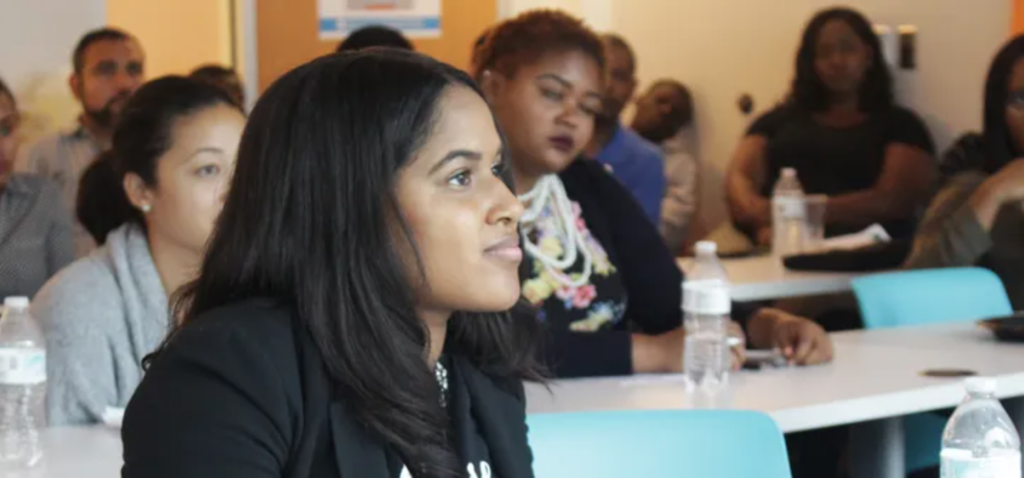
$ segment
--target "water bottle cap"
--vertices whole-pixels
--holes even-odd
[[[4,301],[4,308],[20,309],[24,309],[28,308],[29,304],[29,298],[22,296],[13,296],[9,297],[6,297]]]
[[[797,176],[797,172],[795,168],[783,168],[781,172],[782,176],[788,178],[794,178]]]
[[[973,377],[966,379],[965,386],[968,393],[977,394],[994,394],[997,387],[996,379],[989,377]]]
[[[695,248],[697,254],[717,254],[717,243],[710,241],[700,241],[696,243]]]

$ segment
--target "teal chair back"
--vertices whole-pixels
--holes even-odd
[[[537,478],[585,477],[592,478],[649,477],[766,478],[791,478],[786,448],[782,434],[772,419],[758,412],[718,410],[657,411],[602,412],[537,414],[528,416],[529,440],[534,455],[534,473]]]
[[[967,321],[1012,314],[1013,310],[1001,280],[990,270],[979,268],[948,268],[887,273],[855,279],[852,284],[866,328],[870,329]],[[906,432],[906,470],[913,471],[937,465],[941,447],[941,437],[947,418],[934,414],[919,414],[906,417],[903,422]]]
[[[1011,314],[1013,310],[1001,280],[990,270],[979,268],[951,268],[887,273],[863,277],[853,280],[852,287],[857,298],[866,329],[967,321]]]

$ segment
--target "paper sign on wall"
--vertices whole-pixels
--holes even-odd
[[[318,0],[319,39],[332,40],[343,38],[353,31],[366,26],[377,25],[389,26],[412,38],[435,38],[441,36],[441,0]]]

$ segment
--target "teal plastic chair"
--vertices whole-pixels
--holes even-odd
[[[970,321],[985,318],[1010,315],[1013,310],[1001,280],[990,270],[979,268],[951,268],[887,273],[863,277],[852,281],[852,286],[859,304],[865,327],[869,329]],[[919,414],[906,417],[904,423],[906,434],[906,470],[913,471],[937,465],[941,446],[941,437],[946,420],[934,414]]]
[[[587,477],[596,478],[647,477],[757,478],[792,478],[783,436],[771,417],[757,412],[717,410],[601,412],[538,414],[528,416],[529,440],[534,455],[534,473],[537,478]]]

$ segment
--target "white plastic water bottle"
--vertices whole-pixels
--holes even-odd
[[[29,300],[24,297],[7,297],[4,302],[4,311],[0,319],[0,469],[11,468],[31,467],[43,457],[38,430],[45,425],[44,399],[46,387],[46,352],[43,334],[28,312]]]
[[[941,463],[941,478],[1021,478],[1021,444],[1019,436],[1011,420],[995,396],[996,384],[995,378],[971,378],[966,381],[967,396],[956,409],[945,428],[942,440]]]
[[[687,390],[717,391],[727,385],[731,362],[731,355],[728,344],[728,326],[731,307],[728,277],[717,256],[717,245],[711,241],[697,242],[695,267],[691,270],[683,284],[683,299],[684,325],[686,332],[683,365]]]
[[[806,206],[805,194],[798,179],[796,170],[792,168],[783,168],[780,177],[774,187],[772,202],[772,253],[777,256],[783,256],[801,253],[805,234]]]

